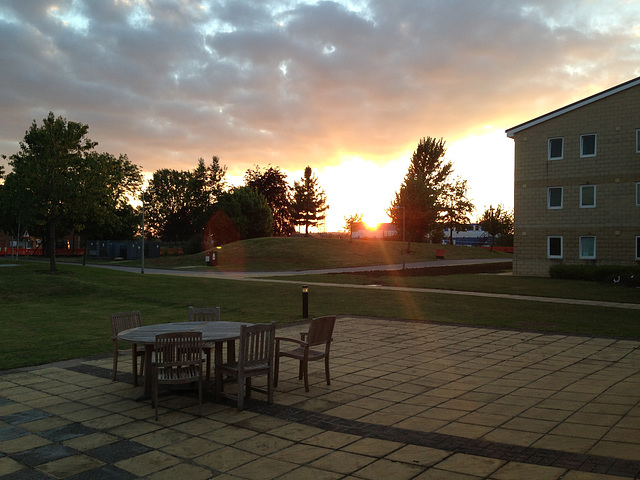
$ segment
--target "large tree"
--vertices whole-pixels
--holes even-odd
[[[273,218],[273,231],[275,236],[291,236],[294,232],[291,186],[288,184],[286,175],[277,167],[268,166],[270,167],[262,171],[257,164],[254,170],[249,169],[245,174],[245,184],[257,192],[264,196],[271,210]]]
[[[264,196],[247,186],[236,188],[228,192],[222,193],[214,207],[215,214],[211,217],[205,234],[212,239],[214,245],[218,246],[239,240],[271,236],[273,232],[273,219],[270,208]]]
[[[309,227],[315,227],[326,218],[326,211],[329,207],[326,203],[326,194],[319,186],[317,178],[312,172],[311,166],[306,166],[303,177],[300,181],[294,182],[293,212],[294,224],[305,227],[305,235],[309,235]]]
[[[417,148],[412,156],[409,168],[402,185],[396,194],[388,213],[396,227],[397,231],[402,231],[404,214],[405,232],[408,241],[422,241],[429,233],[433,231],[443,211],[447,191],[450,187],[449,180],[453,170],[452,163],[444,160],[445,148],[445,142],[441,139],[437,140],[429,137],[420,140]]]
[[[107,153],[90,152],[84,158],[85,168],[87,173],[78,183],[80,187],[77,191],[72,214],[74,231],[83,237],[85,244],[85,253],[84,262],[86,262],[87,248],[86,242],[91,238],[131,238],[136,228],[138,223],[129,200],[139,189],[142,182],[142,175],[138,166],[131,163],[126,155],[121,155],[117,157]]]
[[[492,206],[485,210],[479,222],[480,225],[490,238],[491,244],[491,252],[497,239],[503,239],[505,244],[512,244],[513,238],[514,219],[513,212],[506,210],[504,206],[500,204],[495,208]]]
[[[1,215],[7,230],[7,222],[30,228],[33,232],[43,237],[50,259],[50,271],[56,272],[55,246],[56,240],[76,228],[85,228],[92,222],[95,228],[103,227],[113,221],[114,212],[108,206],[120,204],[125,193],[136,183],[139,173],[136,168],[122,158],[115,161],[108,155],[97,155],[93,150],[97,144],[87,137],[89,125],[68,121],[62,117],[57,117],[51,112],[40,126],[34,120],[20,145],[20,151],[8,158],[12,171],[7,174],[3,188],[3,209],[12,209],[13,213]],[[114,172],[113,166],[123,167],[124,171]]]
[[[213,206],[224,189],[225,181],[226,167],[221,167],[218,158],[214,156],[210,165],[207,166],[201,157],[196,167],[193,171],[169,169],[160,169],[155,172],[144,195],[145,209],[145,220],[148,227],[148,233],[160,238],[165,241],[186,242],[196,235],[202,235],[210,216]]]
[[[459,231],[465,228],[465,225],[470,223],[470,215],[475,209],[474,205],[467,197],[467,181],[458,178],[448,183],[444,192],[444,196],[441,213],[439,221],[444,228],[449,228],[449,244],[453,245],[453,233],[454,229]]]

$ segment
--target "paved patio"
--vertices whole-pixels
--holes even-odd
[[[161,398],[158,422],[148,402],[135,402],[142,389],[131,386],[130,365],[124,356],[117,382],[110,381],[111,357],[80,360],[18,371],[0,372],[0,476],[4,479],[123,479],[143,477],[153,479],[391,479],[597,479],[636,478],[640,476],[640,341],[442,325],[386,319],[342,317],[337,321],[332,357],[332,386],[325,386],[321,364],[311,364],[311,392],[305,393],[294,362],[284,359],[274,405],[265,404],[258,393],[242,413],[229,404],[204,403],[204,418],[199,417],[195,396],[173,395]],[[303,330],[302,326],[289,326],[278,331],[288,335]]]

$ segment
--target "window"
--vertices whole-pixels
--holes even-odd
[[[548,187],[548,209],[563,209],[563,187]]]
[[[563,140],[562,136],[557,138],[550,138],[548,141],[548,159],[552,160],[563,159]]]
[[[563,236],[548,236],[548,258],[563,258]]]
[[[639,182],[637,183],[636,184],[636,206],[640,206],[640,182]]]
[[[580,255],[579,255],[581,259],[596,259],[596,237],[592,236],[581,236],[579,244],[580,251]]]
[[[596,134],[588,134],[584,135],[581,135],[580,140],[580,157],[591,157],[596,156]]]
[[[636,153],[640,153],[640,129],[639,129],[637,130],[636,131]]]
[[[596,204],[596,185],[584,185],[580,187],[580,208],[595,208]]]
[[[636,260],[640,260],[640,236],[637,236],[636,239],[636,254],[635,256]]]

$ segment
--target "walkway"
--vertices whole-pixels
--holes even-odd
[[[174,395],[162,398],[159,421],[148,403],[133,400],[141,391],[131,385],[129,366],[124,361],[117,382],[110,382],[111,358],[87,359],[0,374],[0,476],[4,479],[104,479],[108,478],[197,479],[462,479],[615,479],[640,477],[640,341],[445,325],[375,318],[343,317],[337,321],[332,360],[332,385],[325,386],[320,366],[313,364],[310,393],[305,393],[294,363],[284,361],[274,406],[263,403],[259,394],[242,413],[231,406],[207,402],[200,419],[194,397]],[[304,327],[290,324],[278,332],[290,336]]]

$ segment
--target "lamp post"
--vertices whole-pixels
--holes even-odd
[[[308,287],[307,285],[303,285],[302,288],[302,314],[303,318],[308,318],[308,296],[309,292]]]
[[[405,225],[406,227],[405,219],[406,221],[405,214],[405,207],[403,206],[395,206],[391,208],[394,210],[402,209],[403,214],[403,220],[402,247],[402,258],[403,264],[402,269],[404,270],[406,267],[405,250],[406,252],[405,245],[405,234],[406,230]]]
[[[142,236],[141,245],[142,249],[141,254],[141,274],[144,274],[145,246],[145,222],[144,224],[145,207],[144,196],[145,192],[143,189],[142,194]],[[154,189],[148,189],[149,194],[154,192]]]

